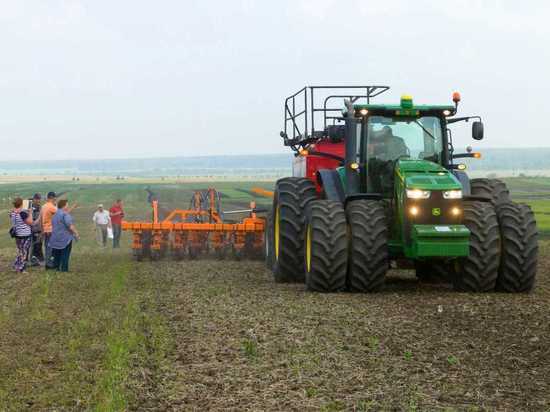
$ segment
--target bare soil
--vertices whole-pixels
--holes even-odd
[[[328,295],[307,293],[301,284],[275,285],[262,263],[199,261],[141,266],[139,271],[155,277],[162,292],[157,295],[159,308],[174,338],[175,348],[171,355],[169,376],[162,375],[155,404],[140,400],[150,408],[161,410],[525,410],[550,410],[550,259],[546,256],[540,262],[538,284],[533,294],[467,294],[454,292],[446,284],[430,285],[420,283],[408,272],[392,272],[384,292],[376,294],[336,294]]]

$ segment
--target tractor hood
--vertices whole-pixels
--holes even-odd
[[[426,190],[447,190],[462,189],[460,182],[456,179],[454,175],[440,165],[426,160],[409,160],[403,159],[398,161],[396,168],[396,173],[399,178],[402,179],[406,188]]]

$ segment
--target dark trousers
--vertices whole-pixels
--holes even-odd
[[[52,250],[50,246],[49,245],[49,241],[51,237],[51,232],[49,233],[44,233],[44,241],[45,257],[46,265],[51,265],[52,255]]]
[[[113,236],[113,248],[119,248],[120,246],[121,229],[121,225],[116,224],[112,224]]]
[[[31,254],[31,258],[34,257],[40,261],[40,262],[44,261],[44,256],[42,248],[42,238],[41,233],[34,233],[33,236],[32,250]]]
[[[63,249],[52,249],[52,253],[54,261],[53,265],[56,270],[63,272],[68,272],[69,268],[69,261],[72,248],[72,241]]]

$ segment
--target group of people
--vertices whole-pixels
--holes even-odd
[[[96,228],[96,232],[98,237],[98,241],[104,248],[107,244],[107,241],[110,236],[113,240],[113,248],[119,248],[120,244],[121,230],[122,220],[124,216],[122,201],[119,198],[108,211],[105,210],[102,204],[99,204],[97,209],[92,218],[94,224]]]
[[[25,272],[29,262],[36,265],[45,264],[46,269],[54,269],[66,272],[69,268],[69,262],[73,241],[79,240],[79,236],[70,213],[75,207],[70,208],[67,200],[61,198],[58,202],[55,192],[48,192],[46,204],[41,205],[41,196],[38,192],[33,197],[30,204],[26,207],[22,198],[16,198],[13,203],[13,209],[10,213],[11,226],[10,235],[15,238],[17,250],[16,258],[13,264],[14,271],[21,273]],[[44,251],[41,249],[44,243]]]
[[[46,269],[52,269],[64,272],[68,271],[73,242],[78,241],[79,237],[71,212],[77,205],[70,207],[67,199],[57,199],[56,193],[48,192],[46,204],[41,205],[41,197],[39,193],[35,194],[27,206],[20,196],[13,201],[13,208],[10,213],[11,226],[10,233],[15,240],[18,253],[12,267],[16,272],[24,273],[29,265],[44,265]],[[118,248],[120,244],[121,225],[124,214],[121,200],[117,200],[107,213],[100,204],[93,217],[93,221],[102,237],[102,243],[105,247],[108,236],[108,231],[113,230],[113,247]]]

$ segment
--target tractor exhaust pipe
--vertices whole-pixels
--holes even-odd
[[[357,121],[354,116],[354,110],[352,101],[348,99],[345,100],[345,105],[347,109],[347,113],[345,118],[346,128],[345,155],[345,177],[346,175],[345,184],[345,188],[346,196],[354,194],[358,189],[355,184],[357,180],[356,171],[351,165],[357,162]]]

